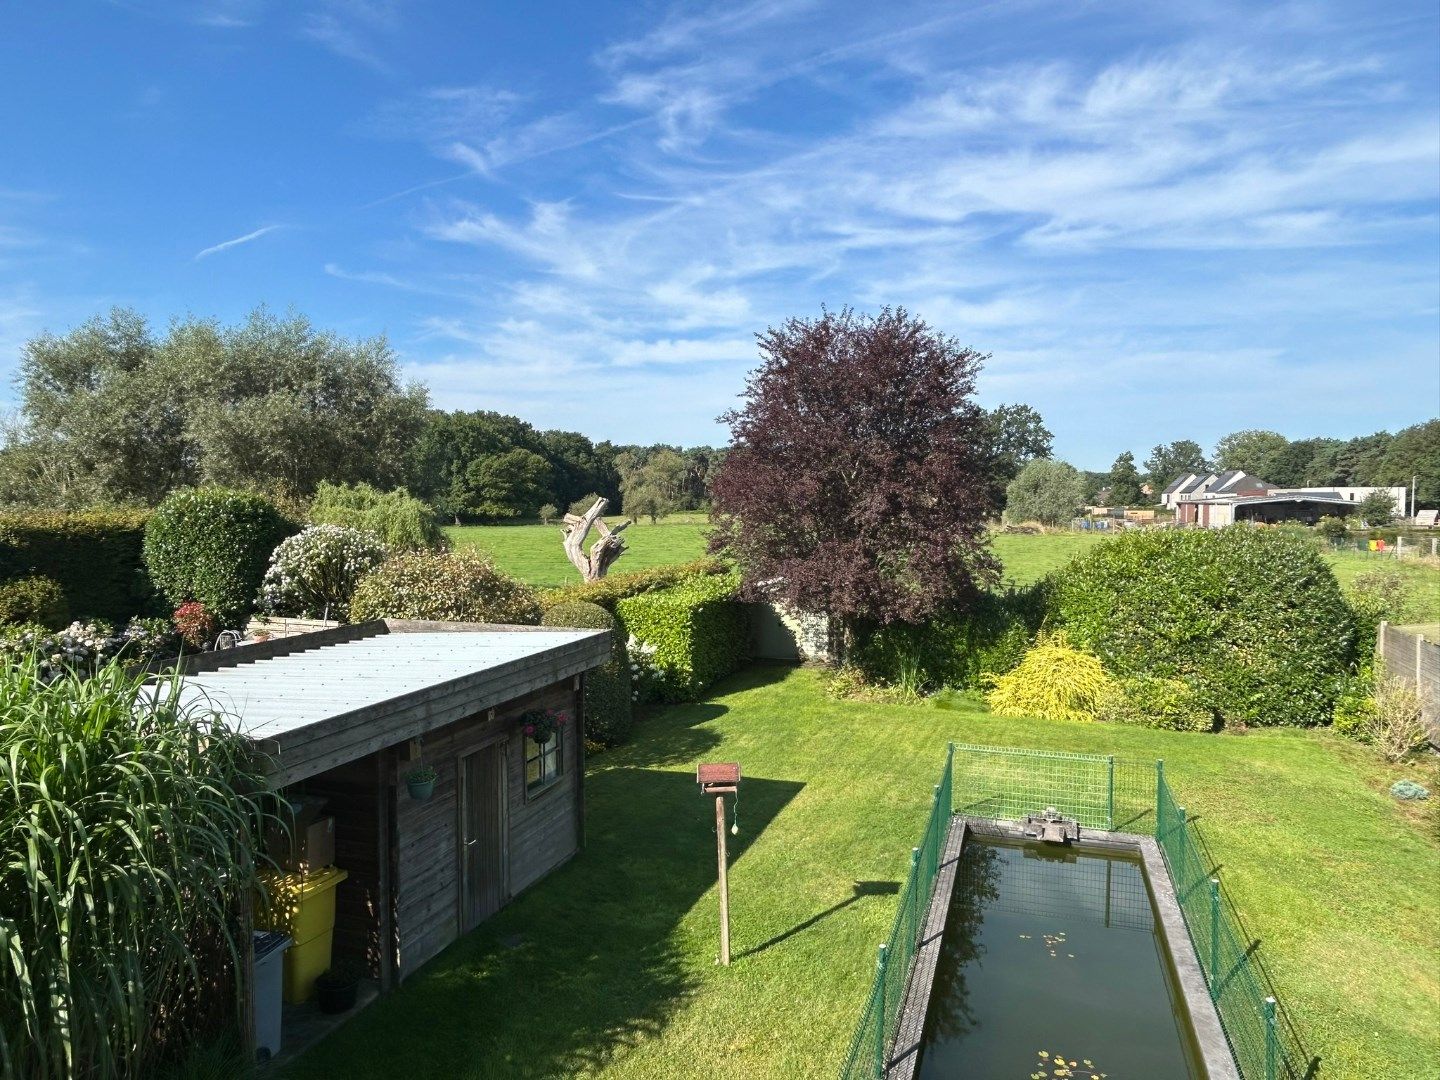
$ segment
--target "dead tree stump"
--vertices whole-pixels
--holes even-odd
[[[580,573],[584,581],[589,582],[603,578],[610,567],[627,549],[619,534],[633,522],[627,520],[611,530],[601,517],[609,502],[602,497],[598,499],[582,517],[567,512],[564,518],[564,547],[567,557]],[[591,546],[588,555],[583,546],[593,526],[601,535]]]

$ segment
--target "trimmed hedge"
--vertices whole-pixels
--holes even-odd
[[[940,615],[922,624],[898,623],[872,629],[857,645],[854,661],[867,678],[886,685],[919,681],[915,689],[929,690],[941,688],[978,689],[987,685],[987,677],[1008,673],[1020,663],[1044,620],[1047,585],[1041,583],[1000,593],[981,593],[963,610]]]
[[[615,612],[629,635],[650,648],[648,662],[664,675],[656,692],[662,700],[679,701],[695,700],[716,681],[738,669],[749,655],[749,624],[747,612],[735,599],[739,586],[738,574],[696,576],[672,588],[618,599]]]
[[[148,512],[132,510],[92,510],[88,511],[17,511],[0,514],[0,580],[37,576],[51,579],[60,587],[70,606],[69,617],[121,622],[138,613],[156,611],[157,597],[144,563],[143,546]]]
[[[32,576],[0,583],[0,624],[36,624],[50,630],[59,630],[69,623],[69,609],[62,588],[50,578]]]
[[[1066,629],[1074,645],[1095,652],[1114,675],[1184,679],[1193,688],[1197,702],[1227,723],[1313,725],[1327,721],[1356,646],[1354,619],[1329,566],[1313,544],[1285,530],[1240,526],[1217,530],[1133,531],[1101,543],[1052,576],[1048,607],[1050,624]]]
[[[299,530],[267,498],[252,492],[213,487],[173,491],[152,514],[145,528],[144,557],[153,582],[173,607],[192,600],[202,602],[225,626],[235,626],[253,607],[272,552],[281,541]]]
[[[541,619],[542,626],[605,629],[611,631],[612,658],[606,664],[588,673],[585,682],[585,731],[588,738],[609,748],[625,741],[631,730],[633,719],[633,698],[625,634],[616,616],[598,605],[584,602],[573,602],[550,606]]]
[[[394,555],[360,581],[350,602],[350,619],[355,622],[381,618],[523,624],[538,624],[542,610],[534,589],[497,569],[486,555],[472,548],[450,553],[417,552]]]
[[[729,572],[729,566],[721,560],[705,557],[687,563],[659,566],[639,571],[609,575],[597,581],[564,586],[547,591],[541,600],[546,608],[562,603],[584,602],[593,603],[615,612],[617,603],[625,598],[673,587],[698,576],[720,575]]]

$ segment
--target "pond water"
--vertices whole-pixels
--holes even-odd
[[[927,1017],[917,1076],[925,1080],[1058,1080],[1187,1080],[1204,1076],[1139,858],[1027,845],[983,843],[971,839],[963,850]]]

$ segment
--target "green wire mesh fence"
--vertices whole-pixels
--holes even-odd
[[[1161,761],[1152,765],[1118,760],[1112,756],[950,744],[920,846],[912,850],[911,866],[890,938],[880,949],[874,982],[840,1074],[842,1080],[882,1080],[887,1072],[902,1001],[953,814],[998,821],[1016,821],[1051,807],[1088,829],[1153,834],[1165,859],[1185,922],[1238,1069],[1244,1080],[1304,1080],[1311,1065],[1292,1028],[1285,1023],[1235,914],[1210,871],[1187,818],[1168,785]]]
[[[1165,777],[1163,764],[1156,762],[1156,839],[1163,853],[1191,940],[1239,1071],[1246,1080],[1299,1080],[1308,1075],[1308,1060],[1292,1030],[1281,1022],[1276,1002],[1229,905],[1221,893],[1219,880],[1210,874],[1183,807],[1178,805]]]
[[[974,818],[1015,821],[1051,807],[1089,829],[1133,832],[1150,830],[1153,821],[1154,803],[1153,770],[1148,766],[1118,760],[1112,756],[1048,752],[1017,748],[957,745],[955,765],[956,812]]]
[[[872,987],[841,1072],[842,1080],[876,1080],[885,1076],[909,974],[930,901],[952,815],[954,744],[948,748],[944,769],[934,789],[931,808],[920,845],[912,850],[909,874],[900,895],[896,918],[887,942],[879,947],[877,968]]]

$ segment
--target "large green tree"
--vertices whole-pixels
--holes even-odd
[[[1120,454],[1112,466],[1108,476],[1109,500],[1111,506],[1131,506],[1140,503],[1143,497],[1141,490],[1142,479],[1134,461],[1134,456],[1129,450]]]
[[[1005,516],[1011,522],[1037,521],[1048,526],[1059,526],[1069,522],[1085,501],[1086,485],[1084,476],[1067,462],[1038,458],[1027,463],[1014,480],[1007,486]]]
[[[500,453],[477,458],[468,465],[465,476],[465,512],[487,518],[504,518],[537,514],[541,505],[550,498],[553,473],[550,463],[538,453],[522,448],[516,448]]]
[[[1199,443],[1188,439],[1182,439],[1166,444],[1161,444],[1152,448],[1150,455],[1144,462],[1147,478],[1157,495],[1173,482],[1188,473],[1207,473],[1211,467]]]
[[[651,452],[641,454],[623,450],[615,459],[616,468],[620,476],[623,512],[635,517],[646,516],[653,522],[660,516],[682,508],[685,502],[691,471],[685,456],[671,447],[660,447]]]
[[[990,510],[997,513],[1004,507],[1007,486],[1031,459],[1050,457],[1054,436],[1045,426],[1040,413],[1032,407],[1024,404],[1003,404],[983,414],[988,455],[988,501]]]
[[[396,357],[384,338],[352,340],[318,330],[300,314],[278,317],[261,307],[236,327],[193,317],[176,320],[160,335],[137,313],[120,308],[60,336],[41,334],[23,347],[19,380],[25,423],[35,439],[63,447],[74,482],[90,488],[98,500],[155,504],[173,488],[200,483],[276,488],[307,494],[323,479],[391,485],[402,479],[405,456],[423,421],[426,391],[401,381]]]
[[[1217,443],[1214,454],[1216,468],[1222,470],[1240,470],[1269,481],[1267,472],[1272,463],[1272,456],[1285,450],[1290,445],[1286,437],[1275,431],[1248,429],[1231,433],[1221,438]]]

